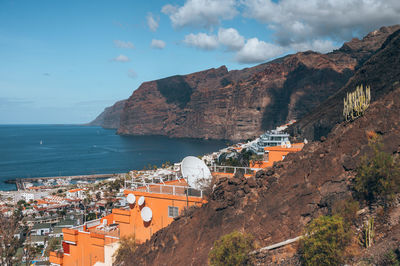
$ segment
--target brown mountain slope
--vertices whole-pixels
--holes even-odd
[[[150,135],[154,134],[175,137],[208,138],[241,140],[260,134],[263,130],[271,128],[283,123],[288,120],[301,118],[329,96],[333,94],[343,86],[353,74],[356,67],[372,55],[381,45],[390,33],[399,27],[385,27],[368,35],[361,40],[356,39],[344,44],[342,48],[331,53],[323,54],[308,52],[294,54],[251,68],[233,71],[228,71],[224,66],[217,69],[213,69],[182,76],[175,76],[159,80],[143,83],[132,95],[127,101],[122,114],[118,134]]]
[[[343,88],[324,102],[312,112],[302,119],[291,128],[293,134],[300,135],[309,139],[318,139],[322,136],[325,136],[335,125],[343,120],[342,112],[343,110],[343,100],[347,92],[354,91],[357,85],[363,84],[371,86],[371,101],[375,101],[395,88],[400,79],[400,30],[398,30],[388,37],[388,38],[379,50],[367,61],[361,67]]]
[[[117,102],[113,105],[104,109],[104,111],[91,122],[86,125],[93,126],[100,126],[104,128],[115,129],[119,128],[120,121],[120,117],[124,107],[126,100],[122,100]]]
[[[214,188],[209,203],[189,215],[183,216],[155,234],[149,241],[139,247],[127,263],[133,265],[205,265],[213,242],[221,236],[234,230],[242,230],[252,234],[261,246],[272,244],[300,235],[304,227],[311,219],[328,212],[334,202],[350,194],[349,184],[354,175],[354,170],[362,156],[371,152],[368,146],[367,132],[374,131],[382,135],[382,141],[387,152],[400,154],[400,83],[388,82],[380,88],[386,93],[373,103],[363,116],[350,123],[342,123],[335,126],[324,142],[315,142],[308,144],[300,153],[288,155],[283,162],[274,165],[272,169],[265,172],[258,172],[256,178],[219,179]],[[398,59],[400,55],[396,52],[395,42],[391,42],[386,51]],[[387,58],[382,54],[374,59],[377,65],[382,65]],[[362,74],[366,77],[373,75],[374,69],[368,69]],[[390,235],[381,235],[382,239],[390,239]],[[398,220],[390,226],[398,226]],[[399,71],[396,78],[400,75]]]

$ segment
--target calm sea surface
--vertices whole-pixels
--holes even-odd
[[[14,185],[3,183],[5,179],[35,177],[105,173],[120,173],[135,169],[139,170],[148,164],[161,166],[165,161],[178,162],[190,154],[195,156],[215,151],[226,146],[227,142],[186,139],[175,139],[159,136],[120,136],[115,134],[115,130],[109,130],[98,127],[89,127],[70,125],[0,125],[0,190],[16,189]]]

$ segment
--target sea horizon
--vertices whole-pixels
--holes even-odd
[[[66,124],[14,124],[10,125],[0,124],[0,149],[4,152],[0,153],[0,190],[14,190],[15,186],[11,184],[5,184],[4,181],[19,178],[43,177],[100,174],[123,173],[132,170],[140,170],[149,165],[156,165],[160,167],[165,161],[180,162],[185,156],[192,155],[196,156],[219,150],[226,146],[226,141],[179,138],[172,138],[165,136],[123,136],[115,134],[116,129],[106,129],[96,126],[86,126]]]

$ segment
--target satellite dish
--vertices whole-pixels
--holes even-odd
[[[199,185],[199,181],[211,179],[211,173],[209,169],[205,163],[200,159],[196,157],[192,156],[188,156],[183,159],[181,169],[182,175],[186,180],[190,187],[192,187],[198,189],[200,184]]]
[[[141,216],[144,222],[150,222],[152,218],[152,210],[148,207],[144,207],[141,211]]]
[[[289,148],[291,148],[291,144],[290,141],[287,141],[286,143],[286,147]]]
[[[136,200],[136,198],[134,194],[130,193],[129,195],[128,193],[127,200],[129,204],[134,204]]]
[[[138,201],[139,206],[142,206],[143,205],[145,201],[145,197],[143,196],[141,196]]]

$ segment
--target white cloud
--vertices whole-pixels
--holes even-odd
[[[137,77],[137,73],[132,69],[129,69],[128,72],[128,77],[132,78],[136,78]]]
[[[167,44],[163,41],[162,40],[152,39],[151,46],[153,48],[159,49],[163,49],[166,45]]]
[[[209,35],[205,33],[201,33],[195,34],[192,33],[185,36],[184,43],[190,46],[195,47],[199,49],[206,50],[212,50],[217,48],[219,44],[217,36],[213,35]]]
[[[228,47],[228,49],[233,50],[239,50],[244,46],[245,42],[245,41],[244,37],[240,35],[236,29],[232,28],[224,29],[225,28],[220,28],[218,32],[218,39],[219,43]]]
[[[159,25],[159,18],[155,18],[152,13],[148,13],[147,18],[146,16],[147,24],[150,30],[154,32],[158,29]]]
[[[118,56],[112,59],[112,61],[119,62],[128,62],[131,60],[126,56],[121,54],[121,55]]]
[[[234,60],[241,63],[260,63],[287,53],[311,50],[323,53],[330,52],[340,46],[344,41],[348,41],[355,37],[362,37],[371,31],[385,25],[400,24],[400,1],[396,0],[273,0],[235,0],[223,0],[219,1],[213,0],[185,0],[184,6],[177,6],[167,5],[161,10],[170,17],[173,26],[177,28],[188,26],[205,27],[212,30],[208,33],[192,33],[185,36],[184,43],[190,46],[205,50],[213,50],[219,47],[225,47],[227,51],[234,52]],[[265,24],[273,35],[264,41],[256,37],[246,40],[235,28],[219,28],[218,33],[212,33],[213,26],[219,25],[222,20],[235,17],[239,9],[244,17],[251,18]]]
[[[133,43],[132,43],[128,41],[127,42],[119,40],[114,40],[114,42],[115,46],[119,48],[130,49],[134,49],[134,47]]]
[[[283,54],[286,50],[280,46],[274,44],[261,41],[256,38],[252,38],[247,40],[245,44],[242,49],[237,52],[236,56],[236,60],[240,63],[257,63],[265,61]]]
[[[269,28],[273,30],[278,43],[285,46],[308,42],[312,45],[312,41],[329,38],[335,41],[341,42],[349,40],[355,35],[361,36],[384,25],[391,25],[400,23],[400,1],[396,0],[287,0],[282,0],[278,2],[270,0],[242,0],[241,2],[244,6],[244,15],[266,24]]]
[[[317,39],[319,40],[314,40],[309,42],[295,43],[291,44],[290,47],[292,50],[300,52],[301,51],[305,51],[310,50],[322,53],[327,53],[333,51],[333,50],[338,48],[332,41],[328,40],[323,40]]]
[[[231,19],[237,15],[236,2],[235,0],[187,0],[183,6],[179,6],[165,5],[162,9],[162,13],[169,15],[171,21],[173,26],[177,28],[188,26],[201,27],[209,27],[214,26],[219,24],[221,20],[226,20]]]

